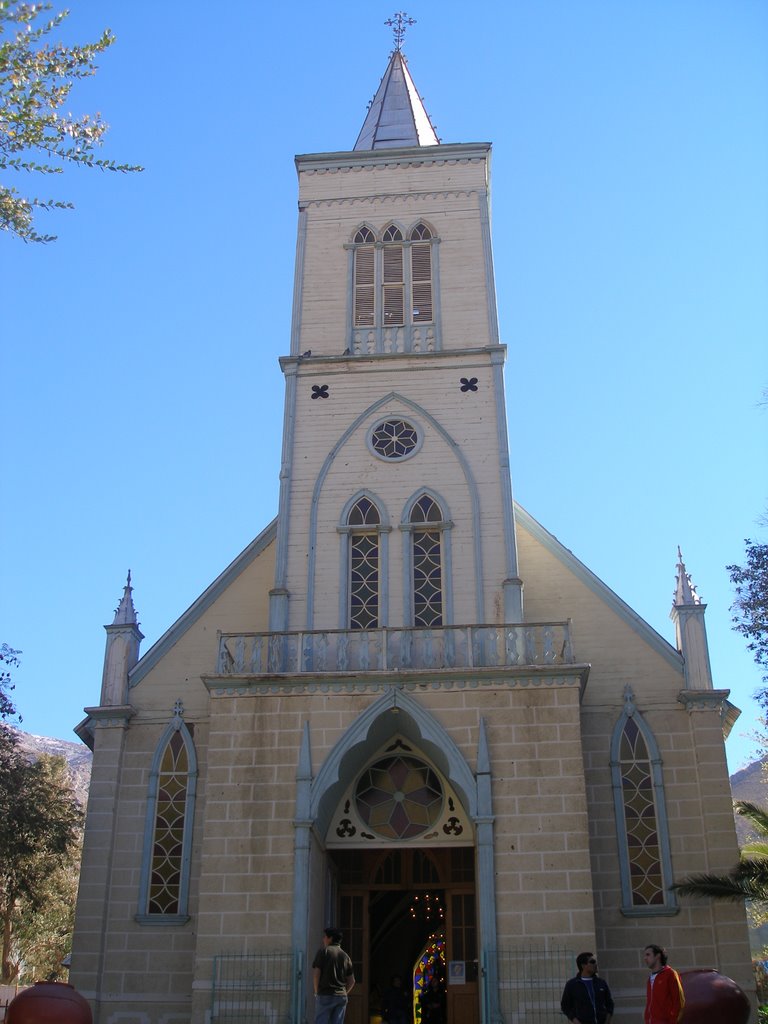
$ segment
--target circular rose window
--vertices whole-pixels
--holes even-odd
[[[356,787],[355,798],[357,810],[363,822],[374,832],[383,838],[404,840],[417,837],[435,825],[440,817],[443,801],[443,790],[439,778],[431,767],[417,758],[406,756],[397,756],[380,759],[363,772]]]
[[[370,446],[377,455],[384,459],[391,460],[397,460],[405,458],[415,453],[419,445],[419,435],[417,429],[412,424],[400,419],[390,419],[379,423],[372,430],[369,439]]]

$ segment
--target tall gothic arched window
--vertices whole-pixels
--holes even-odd
[[[163,734],[156,750],[150,774],[138,914],[136,919],[141,923],[182,923],[187,920],[193,819],[196,792],[197,762],[191,732],[181,718],[182,709],[179,702],[173,720]]]
[[[425,493],[412,506],[410,520],[413,527],[411,532],[413,587],[413,625],[419,627],[438,627],[443,625],[443,601],[441,535],[440,528],[443,518],[439,504]]]
[[[409,611],[412,626],[425,628],[440,627],[452,623],[451,564],[450,531],[452,524],[447,516],[444,504],[438,495],[425,491],[419,491],[405,505],[400,526],[404,536],[403,554],[405,587],[405,606]]]
[[[379,627],[380,575],[380,563],[379,528],[381,519],[377,506],[368,498],[364,496],[357,500],[350,510],[347,519],[348,526],[352,528],[349,537],[350,556],[349,561],[349,628],[362,630]]]
[[[676,912],[677,905],[674,894],[667,891],[672,879],[668,830],[659,751],[650,728],[635,707],[632,692],[628,687],[625,693],[625,708],[614,729],[611,747],[611,763],[622,888],[622,912],[627,916]]]

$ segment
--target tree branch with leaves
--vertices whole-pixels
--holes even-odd
[[[94,75],[98,68],[95,60],[115,42],[115,36],[107,29],[95,43],[71,46],[47,39],[69,14],[65,9],[35,28],[35,22],[42,13],[53,10],[50,3],[27,3],[20,0],[0,0],[0,172],[25,172],[42,175],[61,174],[67,164],[125,173],[143,170],[140,166],[121,164],[94,156],[108,129],[100,114],[75,117],[61,112],[75,82]],[[36,210],[72,209],[74,205],[66,200],[25,196],[12,186],[0,182],[0,227],[25,241],[44,242],[55,240],[55,235],[39,234],[33,226]]]
[[[23,945],[19,941],[23,934],[23,926],[35,913],[39,913],[54,896],[52,885],[62,869],[76,870],[83,816],[73,793],[64,759],[45,755],[31,761],[15,744],[0,767],[0,983],[7,984],[15,981],[25,957]]]
[[[727,566],[736,594],[732,608],[734,629],[747,640],[747,648],[763,671],[763,680],[768,685],[768,544],[760,543],[747,539],[745,543],[746,549],[746,560],[743,566],[735,565]],[[764,707],[768,706],[768,688],[764,688],[756,695]]]

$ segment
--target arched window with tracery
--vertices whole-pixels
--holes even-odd
[[[173,720],[163,734],[156,750],[150,774],[138,914],[136,919],[141,923],[182,923],[187,920],[192,835],[197,773],[196,755],[191,733],[181,717],[182,709],[179,701]]]
[[[380,618],[380,557],[379,528],[382,521],[377,507],[367,496],[362,496],[354,503],[347,516],[347,524],[351,529],[349,536],[349,615],[348,628],[363,630],[379,627]]]
[[[443,519],[440,507],[431,496],[424,494],[412,506],[410,518],[411,525],[413,588],[413,626],[431,627],[443,625],[443,601],[441,539],[440,525]]]
[[[410,609],[411,621],[414,626],[426,628],[439,627],[450,623],[452,619],[449,582],[450,578],[450,547],[448,541],[448,531],[451,526],[437,497],[427,492],[421,492],[406,504],[401,529],[404,533],[404,556],[406,580],[406,607]]]
[[[627,916],[675,912],[677,906],[674,894],[668,891],[672,879],[670,851],[660,754],[651,730],[636,708],[631,690],[625,690],[625,708],[614,729],[611,747],[611,761],[622,889],[622,912]]]

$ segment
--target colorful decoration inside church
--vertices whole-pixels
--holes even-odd
[[[421,1009],[420,996],[429,985],[433,976],[437,976],[443,984],[446,972],[445,941],[443,932],[436,932],[430,937],[415,966],[413,977],[413,1008],[414,1024],[421,1024]]]

